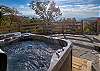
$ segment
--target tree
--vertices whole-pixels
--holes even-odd
[[[16,14],[18,14],[18,11],[15,9],[14,8],[11,8],[3,5],[0,6],[0,15],[2,16],[0,17],[0,21],[1,22],[0,24],[1,26],[6,28],[6,26],[9,27],[9,33],[11,29],[13,28],[13,26],[11,27],[11,25],[13,21],[14,16],[16,16]],[[3,32],[5,29],[3,29]],[[11,27],[11,28],[10,28]]]
[[[46,1],[39,0],[35,1],[34,0],[30,3],[30,7],[34,10],[36,14],[40,16],[41,19],[54,20],[54,16],[55,17],[59,15],[61,15],[59,7],[57,9],[53,0],[52,2],[46,0]]]
[[[74,18],[76,17],[72,18],[72,21],[75,25],[76,21],[76,18]]]
[[[93,28],[91,24],[87,24],[84,28],[84,32],[89,34],[93,32],[94,29]]]
[[[45,0],[36,0],[38,1],[34,0],[30,3],[30,5],[29,6],[34,10],[36,14],[40,16],[40,19],[44,20],[44,22],[45,24],[46,22],[45,27],[44,26],[45,30],[47,29],[51,30],[47,27],[46,29],[46,24],[47,24],[48,27],[48,24],[51,24],[51,21],[55,21],[57,18],[58,17],[61,15],[61,11],[60,11],[59,7],[54,6],[56,5],[54,1],[51,1],[51,2],[47,0],[43,1]],[[50,30],[50,32],[51,32],[51,31]]]
[[[2,15],[9,14],[15,14],[19,12],[15,9],[13,8],[12,8],[2,5],[1,4],[0,9]]]
[[[12,8],[2,5],[0,7],[0,16],[1,14],[0,20],[2,21],[3,20],[4,22],[3,16],[6,15],[11,15],[10,17],[11,21],[12,24],[12,20],[13,16],[12,18],[11,16],[18,14],[18,11],[16,9]]]

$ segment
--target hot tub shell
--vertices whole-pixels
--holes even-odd
[[[53,37],[42,35],[32,34],[29,36],[23,36],[25,37],[21,36],[22,39],[27,39],[31,38],[36,39],[42,41],[48,42],[49,43],[53,43],[54,45],[57,44],[58,46],[62,46],[63,47],[57,50],[57,51],[53,53],[53,55],[51,59],[50,66],[47,71],[72,71],[72,44],[69,40],[57,38],[58,37]],[[17,42],[19,39],[16,39]],[[15,40],[14,41],[15,43]]]

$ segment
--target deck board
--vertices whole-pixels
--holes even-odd
[[[91,71],[91,70],[92,64],[91,66],[92,62],[85,59],[78,58],[73,56],[72,59],[72,71]]]

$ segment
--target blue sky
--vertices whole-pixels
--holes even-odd
[[[65,18],[70,17],[75,17],[79,19],[80,18],[95,17],[100,17],[100,0],[49,0],[51,1],[55,1],[56,2],[56,6],[59,6],[61,10],[62,14],[62,17],[67,17]],[[0,0],[0,5],[5,5],[11,7],[15,7],[22,15],[29,16],[37,16],[33,10],[29,7],[28,8],[28,4],[33,0]],[[44,0],[40,0],[42,1]]]

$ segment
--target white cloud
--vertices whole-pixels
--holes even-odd
[[[60,4],[66,3],[66,4],[70,3],[71,4],[100,4],[100,0],[53,0],[59,3]]]
[[[100,12],[100,6],[96,6],[95,4],[90,4],[86,5],[63,5],[59,6],[63,14],[63,16],[70,17],[94,17],[99,16]]]
[[[31,4],[27,3],[27,7],[28,6]]]
[[[28,6],[20,5],[21,6],[17,7],[18,10],[21,15],[28,16],[35,16],[35,12],[29,7]]]
[[[81,5],[81,4],[78,4],[78,5],[71,5],[71,4],[67,4],[67,5],[66,4],[63,4],[64,5],[60,4],[61,1],[69,1],[69,0],[52,0],[52,1],[54,1],[57,3],[56,5],[59,6],[63,15],[62,16],[64,16],[64,17],[95,17],[95,16],[100,16],[100,6],[96,6],[95,4],[87,4],[87,5],[84,5],[84,4]],[[24,5],[21,5],[17,7],[19,12],[20,11],[20,13],[22,13],[22,15],[31,16],[33,15],[34,16],[34,15],[37,16],[33,10],[29,7],[29,4],[26,5],[25,7]],[[70,0],[70,2],[75,0]],[[77,3],[79,0],[77,0]],[[80,0],[83,1],[83,0]],[[51,1],[51,0],[50,0]]]
[[[59,5],[60,8],[62,12],[64,17],[65,16],[65,17],[96,17],[96,16],[100,16],[100,6],[98,6],[96,4],[92,3],[93,1],[95,1],[95,0],[88,0],[86,1],[86,0],[84,1],[84,0],[54,0],[57,3],[57,5]],[[74,2],[75,4],[73,4]],[[72,3],[70,4],[70,3]],[[98,3],[97,4],[98,4]]]

